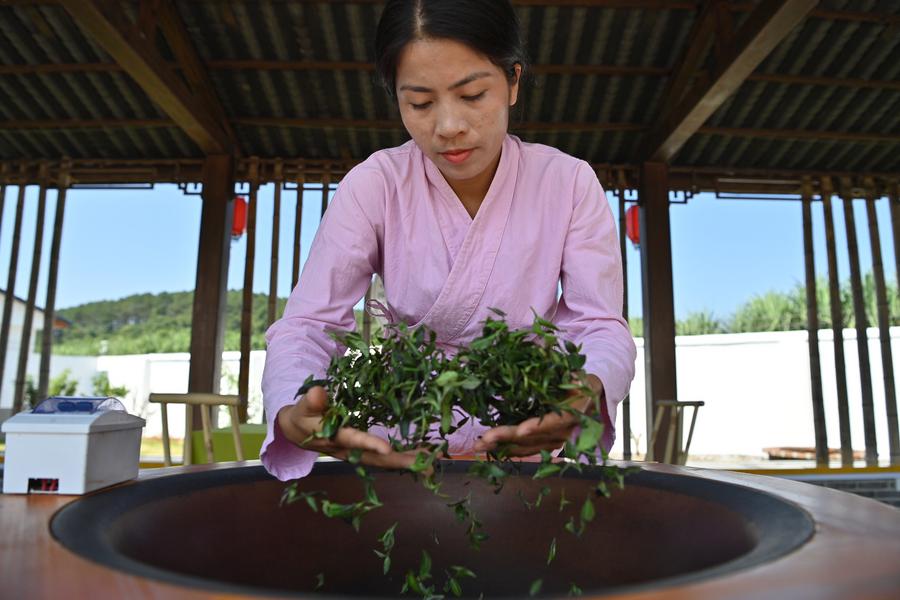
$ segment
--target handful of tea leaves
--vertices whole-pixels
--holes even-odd
[[[531,329],[510,330],[501,311],[492,309],[501,319],[487,319],[480,337],[451,357],[438,347],[435,333],[424,327],[410,330],[404,324],[388,325],[372,346],[356,333],[335,334],[335,338],[352,351],[332,359],[324,380],[307,379],[298,395],[319,384],[326,388],[331,399],[317,438],[333,438],[343,426],[365,431],[376,425],[388,428],[390,444],[395,451],[419,450],[409,470],[432,492],[442,497],[438,458],[447,455],[448,437],[472,419],[487,427],[517,424],[527,419],[565,413],[574,415],[580,427],[576,440],[565,443],[562,462],[554,462],[550,452],[541,452],[542,462],[532,477],[536,479],[561,475],[571,468],[580,472],[584,463],[596,465],[603,425],[569,405],[573,395],[592,397],[596,414],[600,414],[599,400],[585,382],[585,358],[571,341],[560,342],[556,326],[536,314]],[[283,496],[283,504],[303,499],[312,509],[347,521],[358,531],[363,515],[382,506],[373,487],[374,476],[358,463],[356,470],[364,485],[363,500],[348,504],[331,503],[324,492],[298,492],[296,484],[288,485]],[[472,465],[469,474],[485,479],[499,492],[509,474],[519,467],[508,456],[508,448],[500,447]],[[438,588],[432,581],[430,556],[424,549],[418,571],[406,572],[402,592],[411,591],[426,597],[437,597]],[[446,504],[466,526],[469,542],[476,550],[488,536],[466,497]],[[589,496],[563,528],[579,537],[596,512]],[[460,577],[476,576],[469,569],[454,564],[445,571],[444,592],[460,595]],[[384,562],[384,574],[389,573],[397,523],[379,538],[383,550],[374,550]],[[605,466],[595,490],[598,495],[608,495],[607,481],[611,479],[622,485],[624,477],[621,469]],[[534,501],[520,498],[529,508],[536,507],[550,491],[546,486]],[[555,558],[557,542],[555,537],[549,547],[548,566]],[[350,462],[359,463],[360,451],[350,454]],[[541,587],[537,580],[531,588],[535,594]]]

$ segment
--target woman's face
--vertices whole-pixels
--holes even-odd
[[[434,162],[451,185],[493,175],[508,126],[509,107],[515,104],[518,91],[518,75],[521,69],[518,65],[516,83],[512,84],[500,68],[465,44],[448,39],[423,39],[408,44],[401,53],[398,63],[396,80],[399,108],[404,125],[419,148]]]

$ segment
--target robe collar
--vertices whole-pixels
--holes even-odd
[[[425,325],[436,331],[440,342],[449,343],[459,336],[476,313],[492,272],[507,225],[515,192],[520,160],[520,150],[516,139],[508,134],[503,142],[499,164],[487,193],[467,232],[454,261],[448,277],[434,304],[425,315],[414,327]],[[425,171],[429,181],[437,190],[444,201],[452,201],[468,216],[462,204],[435,164],[422,153]]]

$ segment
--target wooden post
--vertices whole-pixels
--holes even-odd
[[[0,323],[0,391],[1,393],[8,353],[9,343],[9,335],[12,313],[15,303],[15,286],[17,275],[18,261],[21,239],[21,232],[24,210],[24,203],[27,185],[24,179],[25,175],[23,168],[22,179],[19,183],[15,218],[14,224],[7,284],[5,291],[5,296],[2,319]]]
[[[833,213],[831,201],[833,190],[830,178],[825,177],[820,180],[820,187],[823,205],[825,223],[827,256],[829,272],[829,292],[833,339],[840,437],[842,467],[853,467],[852,445],[849,414],[849,408],[844,351],[843,326],[843,314],[840,293],[833,219]]]
[[[895,268],[895,281],[897,293],[900,294],[900,181],[892,183],[891,191],[888,195],[890,205],[890,209],[893,237]]]
[[[672,265],[668,189],[668,165],[660,162],[647,162],[642,165],[640,187],[640,229],[643,290],[647,424],[655,423],[656,411],[662,410],[656,404],[659,400],[677,401],[674,302],[673,298]],[[652,454],[658,460],[666,454],[666,439],[661,438],[654,440]],[[668,411],[660,421],[661,432],[670,430],[670,420],[678,417]],[[649,443],[651,432],[648,427],[647,438]],[[681,431],[676,428],[676,437]]]
[[[227,279],[231,242],[231,231],[233,218],[234,166],[232,157],[227,155],[206,156],[202,173],[202,208],[196,282],[193,302],[190,350],[191,354],[188,388],[188,393],[218,393],[221,374],[221,359],[224,341]],[[201,421],[201,407],[186,406],[185,464],[190,464],[190,432],[199,429]]]
[[[279,253],[280,229],[281,195],[283,179],[283,168],[281,159],[278,159],[275,164],[274,191],[274,198],[270,276],[270,285],[268,303],[267,325],[271,325],[277,319],[277,288]]]
[[[249,397],[249,377],[252,334],[253,277],[254,273],[255,247],[255,237],[259,167],[258,158],[254,157],[250,162],[248,178],[250,189],[247,211],[247,240],[241,320],[240,355],[240,362],[238,382],[238,394],[241,399],[241,405],[239,410],[241,422],[246,422]]]
[[[321,216],[323,218],[328,206],[329,194],[330,190],[331,176],[330,172],[325,171],[322,176],[322,187],[323,185],[322,193]]]
[[[367,306],[372,294],[372,285],[371,282],[365,293],[363,310],[362,315],[362,337],[367,343],[371,343],[371,315],[369,314]]]
[[[853,303],[861,386],[866,464],[870,466],[877,466],[877,451],[873,394],[867,332],[868,321],[863,290],[853,205],[853,196],[852,185],[849,179],[843,178],[841,184],[851,279],[851,287]]]
[[[305,176],[301,173],[298,177],[296,182],[297,186],[297,194],[294,231],[293,254],[291,291],[296,286],[299,279],[301,255],[301,235],[302,225],[303,197],[305,180]]]
[[[619,231],[620,250],[623,273],[623,316],[627,325],[629,317],[629,310],[627,256],[627,238],[625,197],[627,186],[624,180],[624,173],[620,171],[620,183],[616,192],[618,199]],[[631,460],[632,456],[631,441],[630,402],[630,394],[626,394],[622,404],[622,415],[623,425],[622,429],[623,455],[623,460]]]
[[[818,336],[819,329],[815,267],[811,209],[812,197],[812,184],[809,178],[805,177],[802,184],[802,210],[805,268],[807,313],[808,350],[809,354],[811,391],[813,410],[816,456],[816,463],[821,466],[828,466],[828,447],[821,374],[821,369]]]
[[[55,318],[55,303],[58,275],[59,259],[67,190],[69,186],[69,167],[66,161],[61,168],[58,182],[53,235],[50,253],[49,268],[44,315],[44,325],[42,333],[42,345],[37,400],[42,400],[48,397],[50,363],[52,354],[53,334]]]
[[[867,217],[869,228],[876,298],[884,388],[884,392],[891,464],[896,465],[900,464],[900,428],[898,424],[896,393],[891,345],[889,305],[885,280],[876,207],[876,196],[874,183],[870,177],[865,179]]]
[[[29,287],[24,316],[17,372],[15,382],[15,391],[13,399],[12,414],[16,414],[23,409],[24,403],[28,357],[31,349],[31,331],[33,320],[42,255],[46,200],[48,168],[47,163],[42,163],[39,172],[40,189],[39,193]],[[36,403],[38,398],[31,399]]]

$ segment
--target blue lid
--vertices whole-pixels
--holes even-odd
[[[125,411],[126,409],[118,399],[110,397],[78,397],[57,396],[48,398],[37,405],[32,412],[39,414],[58,414],[63,413],[92,414],[96,412],[111,410]]]

